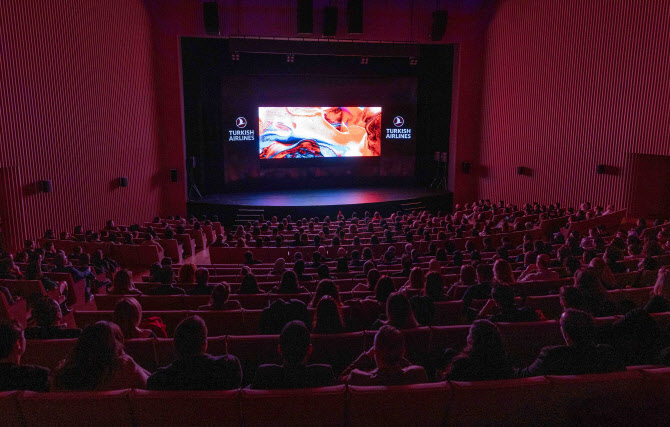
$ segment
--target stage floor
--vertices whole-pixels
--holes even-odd
[[[393,202],[418,199],[449,194],[445,191],[420,188],[357,188],[355,189],[331,189],[255,192],[219,194],[205,197],[195,203],[229,205],[275,207],[300,206],[340,206]]]

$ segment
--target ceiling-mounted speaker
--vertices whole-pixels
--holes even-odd
[[[606,172],[606,165],[603,165],[601,164],[596,166],[596,173],[599,174],[605,174]]]
[[[128,187],[128,178],[126,177],[119,177],[118,179],[118,183],[119,187],[123,188]]]
[[[338,8],[333,6],[325,6],[324,9],[324,14],[323,37],[333,37],[337,34],[337,30]]]
[[[40,192],[47,193],[51,193],[53,192],[52,181],[50,180],[43,180],[38,182],[38,188]]]
[[[217,1],[208,1],[202,3],[203,9],[203,17],[205,29],[207,35],[220,35],[219,23],[218,6]]]
[[[524,175],[525,171],[525,168],[520,166],[516,168],[517,175]]]
[[[440,41],[444,36],[446,32],[448,17],[447,11],[443,10],[437,10],[432,13],[432,20],[430,38],[433,41]]]
[[[297,19],[298,33],[313,33],[313,0],[298,0],[297,13]]]
[[[348,0],[347,7],[347,29],[349,34],[363,34],[363,0]]]
[[[177,169],[171,169],[170,172],[170,181],[174,183],[174,182],[178,182],[178,174]]]

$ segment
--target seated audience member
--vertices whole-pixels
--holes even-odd
[[[195,283],[196,266],[192,263],[186,263],[180,267],[178,274],[177,283],[182,284],[190,284]]]
[[[324,264],[321,264],[317,269],[317,277],[316,279],[320,281],[320,280],[327,279],[331,279],[330,270],[328,266]]]
[[[315,308],[321,299],[325,296],[330,296],[335,301],[338,306],[341,306],[341,301],[338,288],[332,280],[328,279],[322,279],[318,284],[312,300],[309,305],[310,308]]]
[[[38,259],[37,261],[29,263],[24,276],[25,280],[40,280],[44,288],[47,292],[59,288],[59,284],[51,279],[43,275],[41,265],[41,261]],[[63,294],[67,294],[69,291],[67,284],[66,285],[62,292]]]
[[[656,282],[651,293],[651,298],[644,308],[649,313],[657,313],[670,311],[670,268],[667,266],[659,268]]]
[[[536,258],[536,264],[532,264],[519,276],[518,281],[523,282],[527,282],[545,280],[558,280],[560,277],[556,271],[549,270],[550,259],[548,255],[542,254]]]
[[[445,292],[443,281],[443,277],[440,273],[436,272],[429,272],[426,276],[425,286],[423,290],[423,296],[426,296],[434,302],[446,301],[447,299]]]
[[[382,386],[415,384],[428,382],[427,374],[423,367],[411,364],[405,357],[405,342],[403,334],[397,329],[388,325],[381,327],[375,336],[373,348],[364,352],[342,373],[340,380],[351,385],[368,386]]]
[[[215,286],[212,292],[209,304],[198,307],[198,310],[239,310],[242,308],[238,300],[228,300],[230,293],[230,287],[226,282]]]
[[[149,329],[143,329],[139,327],[142,319],[142,309],[139,303],[135,298],[130,297],[128,298],[124,298],[116,303],[114,313],[114,323],[119,326],[125,339],[146,338],[154,338],[157,336]]]
[[[367,273],[366,283],[360,283],[355,286],[351,291],[357,292],[361,291],[362,292],[374,292],[377,283],[380,277],[381,277],[381,273],[375,268],[370,268]]]
[[[412,270],[412,262],[411,258],[409,254],[403,254],[401,258],[401,264],[402,270],[398,272],[392,274],[392,277],[409,277]]]
[[[94,274],[87,265],[80,269],[73,267],[70,262],[63,253],[58,253],[54,259],[55,272],[61,272],[70,273],[75,283],[81,280],[86,280],[85,297],[85,301],[87,302],[92,298],[91,288],[93,287],[96,289],[102,286],[106,286],[110,283],[109,281],[103,282],[97,280]]]
[[[270,270],[270,275],[273,275],[278,276],[283,274],[286,270],[286,263],[285,259],[280,257],[281,258],[277,258],[271,271]]]
[[[94,251],[91,260],[91,264],[95,270],[96,274],[106,274],[110,279],[115,271],[119,268],[119,264],[114,260],[107,256],[105,256],[102,250],[98,249],[99,250]]]
[[[140,295],[143,293],[135,288],[132,279],[131,273],[127,270],[124,269],[117,272],[114,276],[113,282],[113,286],[109,293],[109,294],[120,295]]]
[[[517,376],[522,377],[549,375],[576,375],[594,373],[604,373],[625,370],[624,362],[610,345],[594,344],[595,330],[592,317],[588,313],[568,308],[562,315],[560,319],[560,326],[566,345],[544,347],[535,361],[529,366],[516,372]]]
[[[208,284],[209,276],[209,272],[205,267],[201,267],[196,270],[195,275],[195,281],[196,285],[187,293],[190,295],[211,295],[214,286]]]
[[[449,288],[447,292],[447,296],[448,300],[461,299],[461,295],[457,298],[456,292],[461,288],[466,287],[470,287],[476,284],[476,270],[474,266],[470,265],[463,265],[460,269],[460,280],[456,282]]]
[[[658,274],[658,267],[656,259],[652,258],[644,258],[639,261],[638,266],[638,271],[640,271],[640,277],[634,285],[634,287],[639,288],[646,287],[650,287],[654,286],[657,280]]]
[[[281,331],[279,342],[278,351],[284,361],[282,365],[269,364],[260,366],[256,371],[254,380],[249,387],[253,389],[285,389],[308,388],[331,386],[334,382],[334,375],[330,365],[307,365],[306,362],[312,352],[310,333],[304,323],[296,319],[286,324]]]
[[[177,358],[171,365],[159,369],[148,378],[147,388],[151,390],[217,390],[236,389],[241,385],[242,377],[240,362],[234,355],[213,356],[207,353],[207,328],[204,321],[199,316],[192,316],[180,322],[175,331],[174,342]]]
[[[316,334],[332,334],[345,332],[345,328],[343,322],[340,312],[339,305],[335,299],[327,294],[320,298],[320,299],[316,305],[316,310],[312,332]]]
[[[404,285],[399,289],[399,292],[418,291],[424,289],[426,280],[424,272],[421,267],[413,267],[408,279]]]
[[[451,362],[446,372],[446,379],[453,381],[476,381],[495,380],[511,378],[513,374],[500,333],[496,325],[487,320],[476,320],[471,326],[468,334],[466,347]]]
[[[308,290],[302,286],[298,286],[298,281],[296,275],[293,271],[286,271],[282,276],[281,280],[279,285],[272,288],[271,293],[287,294],[308,293]]]
[[[264,293],[258,286],[256,277],[251,272],[243,277],[240,287],[238,291],[239,294],[260,294]]]
[[[616,314],[616,305],[610,300],[610,296],[602,285],[597,270],[590,268],[580,268],[575,274],[574,279],[574,286],[582,292],[583,297],[586,310],[594,316],[599,317],[608,316]]]
[[[571,256],[569,256],[564,260],[563,265],[566,269],[566,276],[564,277],[574,277],[574,275],[578,269],[579,269],[583,266],[582,265],[578,258]]]
[[[606,262],[600,257],[596,257],[590,262],[589,266],[597,271],[601,283],[605,289],[612,290],[617,288],[617,283],[615,278],[612,272]]]
[[[251,251],[247,251],[244,255],[244,263],[245,265],[249,265],[262,264],[262,261],[254,259],[253,257],[253,253]]]
[[[294,299],[279,299],[269,304],[271,305],[263,310],[260,321],[259,328],[261,334],[279,334],[285,325],[289,322],[295,320],[299,320],[305,324],[309,324],[312,320],[312,315],[308,312],[307,305],[302,301]]]
[[[571,308],[583,311],[588,312],[588,310],[585,305],[584,297],[580,289],[573,286],[561,286],[559,293],[559,301],[564,311]]]
[[[40,392],[44,392],[49,391],[49,370],[46,368],[28,365],[21,365],[21,359],[26,347],[26,342],[22,326],[17,321],[4,320],[0,320],[0,391],[25,390]]]
[[[133,358],[127,355],[124,350],[124,338],[119,327],[113,323],[105,321],[99,321],[86,327],[79,338],[72,351],[61,364],[53,379],[53,386],[55,390],[105,391],[132,388],[145,389],[149,372],[137,365]]]
[[[410,329],[418,327],[418,324],[415,317],[409,300],[402,294],[397,292],[390,294],[386,302],[386,321],[378,320],[372,327],[372,329],[378,329],[384,325],[389,325],[399,329]]]
[[[155,240],[152,234],[147,232],[144,236],[144,241],[142,241],[141,245],[146,246],[154,246],[158,248],[159,255],[163,254],[163,249],[159,242]]]
[[[302,282],[306,281],[310,281],[313,279],[311,275],[305,275],[304,273],[305,267],[305,263],[303,259],[296,259],[295,263],[294,261],[293,271],[298,281]],[[286,275],[286,272],[282,273]]]
[[[160,280],[160,273],[162,265],[159,263],[153,263],[149,268],[149,279],[147,279],[151,282],[159,282]]]
[[[510,323],[519,322],[531,322],[537,320],[537,314],[531,308],[527,307],[517,308],[515,305],[513,289],[506,285],[500,285],[492,289],[492,299],[489,299],[479,313],[478,318],[486,318],[490,321],[495,323],[502,322]]]
[[[36,301],[32,309],[31,314],[32,319],[34,319],[36,326],[25,330],[25,335],[26,339],[40,339],[38,340],[77,338],[81,335],[81,329],[75,328],[70,329],[62,324],[62,314],[60,306],[55,300],[45,296]]]
[[[184,295],[185,291],[181,288],[173,286],[173,278],[174,274],[171,266],[166,266],[161,268],[160,279],[160,285],[157,287],[152,289],[147,293],[150,295]]]
[[[472,300],[477,299],[486,299],[490,298],[493,278],[493,271],[491,266],[486,264],[479,264],[476,269],[477,279],[478,283],[467,288],[466,292],[463,296],[463,313],[469,313]]]
[[[643,309],[635,308],[616,320],[612,323],[601,326],[598,331],[599,342],[611,345],[623,359],[625,366],[655,364],[662,348],[670,344],[667,333],[662,333],[661,329],[655,320]]]
[[[510,285],[516,282],[513,271],[510,264],[506,260],[500,259],[495,261],[493,268],[493,274],[494,278],[493,281],[495,285]]]
[[[230,246],[224,241],[224,236],[221,234],[217,234],[216,239],[210,246],[211,247],[226,247]]]

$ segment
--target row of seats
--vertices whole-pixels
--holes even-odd
[[[112,419],[117,426],[192,425],[228,425],[233,426],[290,425],[359,426],[380,425],[397,426],[420,425],[627,425],[634,423],[645,425],[662,425],[667,423],[666,412],[670,396],[670,368],[646,368],[608,374],[536,377],[524,379],[475,382],[445,382],[405,386],[367,387],[341,385],[316,389],[284,390],[243,390],[195,392],[164,392],[140,390],[123,390],[108,392],[70,392],[62,393],[0,392],[0,412],[6,427],[82,425],[108,425]]]

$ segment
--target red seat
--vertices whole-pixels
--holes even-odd
[[[668,420],[667,416],[668,402],[670,402],[670,367],[647,369],[643,370],[644,377],[643,384],[644,395],[641,397],[644,403],[642,404],[644,411],[645,417],[638,422],[643,425],[662,425],[667,424]]]
[[[386,387],[378,386],[373,387],[349,386],[349,406],[350,422],[352,426],[371,426],[375,425],[394,426],[410,426],[414,425],[431,426],[444,425],[446,420],[447,412],[450,407],[450,387],[446,382],[434,383],[400,386],[390,386]]]
[[[137,427],[162,425],[166,426],[186,426],[195,424],[205,426],[240,426],[241,422],[239,407],[240,403],[240,390],[220,391],[157,391],[135,390],[131,393],[130,401]]]
[[[510,357],[521,365],[526,366],[532,363],[539,354],[543,347],[553,345],[565,345],[558,321],[542,321],[538,322],[510,323],[497,323]]]
[[[174,239],[158,239],[158,243],[163,247],[165,256],[170,258],[176,263],[183,263],[182,249],[179,245],[178,240]]]
[[[2,414],[2,425],[8,427],[23,427],[24,424],[22,415],[20,411],[18,401],[19,391],[7,391],[3,392],[0,392],[0,414]]]
[[[283,425],[289,426],[304,425],[342,426],[345,422],[346,388],[343,384],[338,386],[310,389],[284,390],[252,390],[246,389],[242,390],[241,408],[243,424],[248,426]]]
[[[535,377],[531,378],[490,381],[466,382],[450,382],[452,393],[452,397],[446,425],[490,425],[494,422],[501,425],[540,425],[544,419],[551,420],[551,413],[547,413],[546,401],[551,399],[550,387],[551,383],[543,377]]]
[[[312,294],[308,293],[299,293],[297,294],[268,294],[268,298],[269,304],[279,299],[287,301],[291,299],[296,299],[308,304],[312,301]]]
[[[421,327],[417,328],[401,330],[405,339],[405,357],[411,362],[418,365],[426,365],[428,358],[430,346],[430,340],[432,332],[430,327]],[[368,349],[372,347],[374,343],[374,338],[377,332],[378,331],[365,331],[365,349]]]
[[[20,300],[11,305],[8,302],[4,294],[0,292],[0,319],[7,320],[13,320],[21,324],[25,328],[27,324],[27,307],[26,300]]]
[[[458,300],[456,301],[451,301],[437,302],[434,304],[435,308],[435,315],[433,321],[433,325],[439,326],[461,324],[461,320],[463,316],[462,312],[463,310],[463,301]]]
[[[109,425],[111,421],[116,426],[133,426],[133,421],[130,407],[129,390],[121,390],[105,392],[59,392],[45,393],[25,392],[19,398],[19,405],[27,426],[82,426]]]
[[[246,310],[251,310],[262,309],[268,306],[268,299],[266,294],[262,293],[263,294],[231,294],[228,299],[239,301],[242,307]]]
[[[469,333],[470,325],[456,325],[452,326],[441,326],[431,327],[432,334],[431,335],[429,354],[432,359],[436,358],[443,353],[445,349],[450,348],[459,351],[466,345],[466,340]]]
[[[255,335],[253,336],[227,336],[227,353],[238,357],[242,365],[242,369],[244,376],[243,384],[250,384],[253,380],[257,367],[263,364],[281,364],[282,360],[278,352],[279,335]]]
[[[176,351],[172,339],[159,338],[154,340],[154,344],[156,359],[156,363],[157,367],[164,367],[170,364],[176,360]]]
[[[208,331],[208,336],[218,336],[231,334],[235,334],[239,335],[244,333],[244,325],[243,310],[225,311],[213,311],[207,310],[205,311],[190,311],[188,316],[196,315],[200,316],[206,323]]]
[[[248,335],[254,335],[260,333],[260,323],[263,311],[264,310],[250,310],[244,309],[244,333]]]
[[[41,366],[46,367],[53,371],[58,367],[61,362],[73,349],[78,339],[57,339],[55,340],[26,340],[26,349],[21,361],[24,364]]]
[[[337,376],[357,358],[364,350],[364,343],[365,339],[364,332],[351,332],[353,333],[331,334],[313,334],[311,338],[313,350],[308,363],[323,364],[330,364]]]
[[[163,257],[164,251],[160,250],[157,246],[151,245],[140,245],[136,246],[138,258],[137,265],[144,267],[148,267],[155,263],[159,263]]]
[[[141,366],[151,372],[155,371],[157,367],[154,339],[150,338],[149,339],[143,338],[145,339],[126,339],[124,343],[125,351],[131,357]]]

